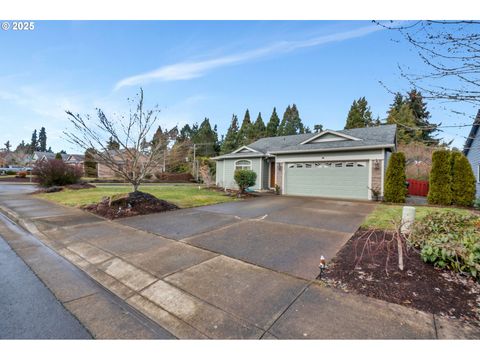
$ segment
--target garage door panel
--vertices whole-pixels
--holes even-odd
[[[291,195],[314,196],[319,196],[345,198],[368,199],[368,166],[358,167],[345,167],[344,163],[342,167],[323,167],[299,168],[286,166],[286,177],[285,175],[286,194]]]

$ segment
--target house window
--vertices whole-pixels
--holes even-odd
[[[347,164],[346,162],[346,167],[354,167],[354,163],[352,162],[348,162]]]
[[[305,168],[312,168],[312,164],[310,163],[306,163],[305,166]]]
[[[343,163],[335,163],[335,167],[343,167]]]
[[[252,162],[249,160],[239,160],[235,162],[235,170],[251,170],[252,168]]]
[[[295,168],[295,164],[288,164],[288,168]]]
[[[299,163],[295,166],[298,168],[303,168],[303,164],[301,163]]]
[[[366,164],[362,162],[358,162],[357,165],[357,167],[366,167]]]

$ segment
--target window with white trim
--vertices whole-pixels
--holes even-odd
[[[477,183],[480,183],[480,164],[478,164],[477,167]]]
[[[235,170],[251,170],[252,168],[252,164],[251,160],[237,160],[235,163]]]
[[[347,162],[346,165],[346,167],[354,167],[354,163],[352,162]]]
[[[343,167],[343,163],[335,163],[335,167]]]

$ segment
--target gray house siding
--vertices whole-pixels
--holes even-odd
[[[247,160],[251,161],[252,165],[252,169],[257,175],[257,179],[255,185],[249,188],[253,190],[258,190],[262,189],[263,175],[264,170],[262,166],[263,162],[262,158],[239,158],[237,159],[227,159],[220,161],[217,160],[217,169],[216,182],[217,186],[224,187],[231,189],[236,189],[237,185],[234,179],[235,165],[236,161]],[[219,170],[218,163],[222,163],[220,172]]]
[[[480,173],[479,175],[480,168],[479,170],[480,164],[480,137],[478,134],[473,140],[470,146],[470,148],[467,155],[467,159],[468,159],[470,163],[476,179],[476,197],[480,197]]]

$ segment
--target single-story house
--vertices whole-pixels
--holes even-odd
[[[56,153],[50,152],[46,152],[36,151],[33,153],[32,162],[34,163],[37,161],[52,160],[56,158]],[[69,155],[67,154],[62,153],[61,156],[62,156],[62,160],[65,161],[68,159]]]
[[[476,179],[476,196],[480,198],[480,137],[479,133],[480,121],[480,110],[479,110],[475,119],[468,137],[465,144],[463,151],[464,155],[466,156],[470,163]]]
[[[263,138],[247,146],[243,146],[231,153],[212,158],[216,161],[216,185],[225,188],[237,188],[233,175],[236,169],[250,169],[256,172],[257,176],[256,184],[249,189],[254,190],[263,190],[274,189],[277,184],[282,195],[314,196],[336,198],[371,200],[376,190],[383,197],[385,173],[390,154],[396,150],[396,125],[381,125],[381,126],[334,131],[326,130],[317,133]]]

